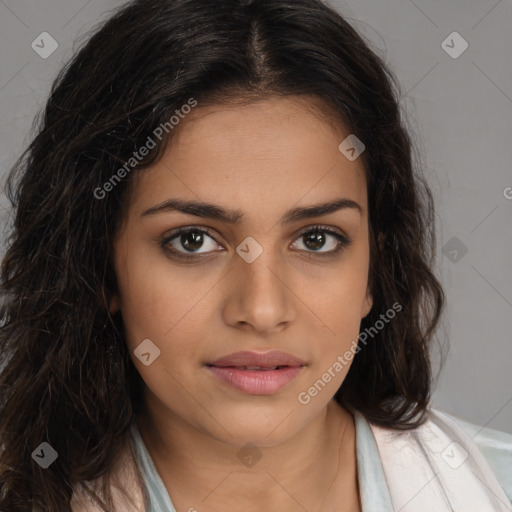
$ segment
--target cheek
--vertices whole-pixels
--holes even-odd
[[[183,387],[179,384],[185,377],[188,368],[184,361],[194,360],[196,348],[190,341],[194,339],[188,317],[194,309],[194,298],[196,303],[200,300],[183,288],[183,282],[176,282],[161,274],[166,270],[153,265],[139,264],[144,259],[132,254],[121,269],[119,287],[122,300],[122,312],[127,345],[134,365],[149,389],[158,399],[174,407],[187,401],[183,397]],[[150,352],[150,360],[148,365],[136,355]],[[138,347],[145,347],[144,351]]]
[[[162,333],[169,330],[173,325],[175,313],[175,308],[169,308],[170,303],[177,303],[177,297],[173,297],[173,290],[172,281],[162,274],[161,270],[147,254],[139,248],[133,246],[126,249],[123,256],[119,257],[116,262],[116,271],[121,301],[121,307],[128,345],[132,351],[145,338],[153,339],[158,345],[162,337]]]
[[[336,339],[346,339],[346,335],[357,336],[361,319],[361,312],[366,298],[368,279],[368,255],[363,251],[358,250],[351,253],[339,266],[339,271],[333,272],[328,279],[322,280],[321,286],[315,287],[314,295],[310,299],[311,308],[325,323],[324,329],[334,331]]]
[[[184,268],[178,271],[169,264],[163,256],[155,257],[142,250],[132,247],[127,258],[119,262],[117,269],[122,312],[127,342],[131,355],[144,339],[149,339],[161,350],[157,362],[168,368],[180,365],[180,359],[194,357],[197,347],[190,340],[198,338],[197,333],[198,325],[206,325],[197,321],[198,316],[208,315],[204,308],[208,303],[205,296],[209,289],[213,288],[218,277],[206,274],[199,276],[197,268]],[[147,367],[142,366],[140,370],[142,375]]]
[[[361,310],[366,294],[367,279],[363,264],[363,268],[347,267],[347,272],[341,275],[338,280],[334,279],[326,283],[324,291],[312,300],[312,308],[315,313],[322,321],[320,325],[322,335],[317,337],[317,343],[321,348],[317,352],[319,356],[317,363],[312,369],[311,383],[321,380],[320,389],[325,386],[328,391],[322,394],[321,400],[326,401],[329,396],[333,395],[343,382],[352,363],[357,349],[361,320]],[[317,393],[317,389],[311,389],[311,393]]]

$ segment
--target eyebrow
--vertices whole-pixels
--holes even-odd
[[[241,210],[230,210],[214,204],[189,200],[173,199],[169,199],[144,211],[140,217],[151,216],[159,213],[172,212],[180,212],[200,217],[213,219],[233,224],[240,224],[244,215]],[[340,198],[335,200],[324,203],[303,207],[294,208],[285,213],[279,221],[282,225],[301,220],[329,214],[340,210],[349,209],[354,209],[361,215],[363,211],[360,205],[356,202],[347,198]]]

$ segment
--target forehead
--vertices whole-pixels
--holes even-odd
[[[173,197],[207,201],[250,212],[254,222],[270,214],[277,216],[289,207],[299,204],[312,204],[342,196],[357,201],[366,213],[366,183],[363,159],[350,161],[339,151],[338,146],[351,133],[345,126],[328,120],[310,99],[290,97],[286,98],[273,98],[244,105],[239,104],[198,106],[181,120],[160,160],[150,167],[134,174],[131,210],[139,214],[153,205]]]

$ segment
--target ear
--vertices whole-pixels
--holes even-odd
[[[378,238],[378,243],[380,251],[383,251],[384,246],[384,242],[386,237],[383,233],[379,233]]]
[[[369,290],[368,289],[365,299],[364,299],[361,311],[361,318],[363,318],[367,316],[371,310],[373,305],[373,298]]]
[[[361,309],[361,319],[367,316],[371,310],[373,306],[373,298],[371,293],[369,289],[367,289],[367,293]],[[384,246],[385,235],[383,233],[379,233],[378,238],[378,243],[380,251],[382,251]]]
[[[109,302],[109,310],[112,315],[116,313],[120,308],[120,299],[118,295],[119,294],[113,293],[115,294],[112,294],[110,299]]]

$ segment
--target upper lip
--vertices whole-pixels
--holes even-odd
[[[292,367],[305,366],[305,362],[298,358],[282,351],[273,350],[263,353],[248,351],[237,352],[227,355],[207,364],[208,366],[227,367],[232,367],[255,366],[264,368],[278,366],[288,366]]]

